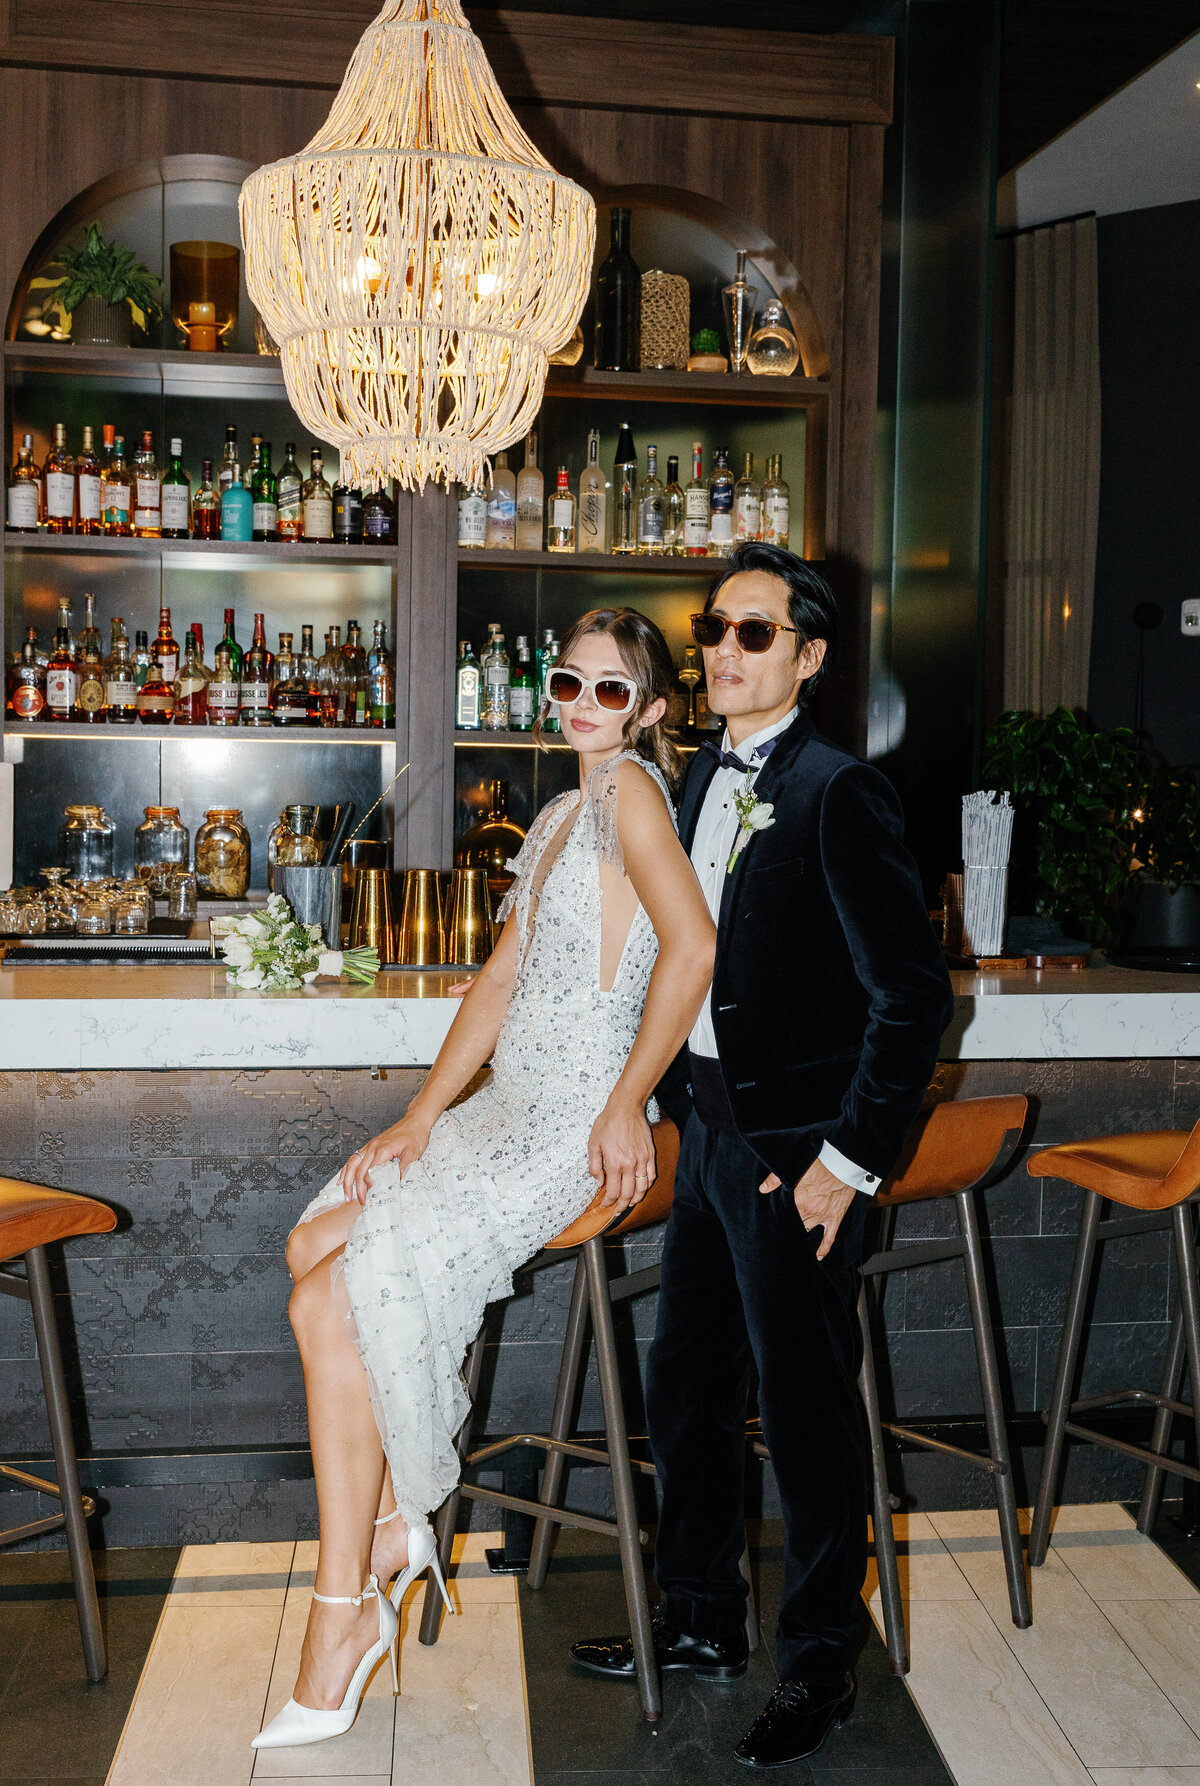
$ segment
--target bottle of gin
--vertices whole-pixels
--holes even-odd
[[[538,462],[538,436],[535,430],[526,439],[524,464],[516,479],[516,550],[540,552],[543,548],[544,508],[544,478]]]
[[[201,481],[196,491],[192,506],[192,529],[194,539],[215,540],[220,534],[221,512],[220,498],[213,481],[213,460],[204,458],[201,469]]]
[[[554,629],[548,628],[543,631],[543,642],[538,648],[535,658],[536,670],[536,705],[539,713],[544,713],[542,728],[545,733],[557,733],[562,729],[553,707],[546,700],[546,685],[550,670],[557,661],[559,653],[559,644]]]
[[[462,640],[459,645],[459,653],[455,675],[455,729],[462,731],[477,731],[481,729],[481,675],[479,663],[475,657],[469,640]]]
[[[160,493],[162,538],[188,539],[191,528],[191,480],[182,463],[182,440],[174,437],[171,441],[171,454],[170,463],[162,478]]]
[[[101,504],[101,467],[95,451],[93,426],[84,426],[83,431],[83,448],[76,461],[77,485],[77,533],[96,536],[103,532]]]
[[[510,729],[523,732],[532,731],[535,714],[535,683],[527,635],[518,635],[516,640],[517,660],[512,673],[510,688]]]
[[[761,535],[762,492],[754,473],[754,455],[750,452],[744,452],[742,473],[735,486],[734,495],[734,534],[736,543],[757,541]]]
[[[669,456],[667,463],[667,479],[663,497],[664,507],[664,550],[668,555],[683,556],[684,493],[679,482],[679,459],[675,456]]]
[[[484,684],[484,703],[483,730],[501,731],[509,729],[510,707],[510,660],[506,651],[503,633],[496,629],[483,662]]]
[[[776,454],[769,457],[767,479],[763,487],[762,540],[786,549],[789,545],[790,531],[790,488],[782,476],[782,455]]]
[[[313,448],[311,454],[311,476],[303,485],[303,536],[306,543],[331,542],[333,537],[333,515],[332,490],[323,473],[323,455],[319,449]]]
[[[303,482],[298,464],[295,459],[295,444],[285,443],[285,458],[278,474],[276,486],[276,538],[291,544],[303,539]]]
[[[657,445],[651,442],[647,447],[647,469],[638,491],[638,529],[637,550],[640,555],[663,555],[665,549],[664,536],[664,487],[657,474]]]
[[[729,557],[733,546],[733,515],[734,479],[728,464],[727,451],[723,448],[717,448],[713,468],[708,481],[709,528],[708,557]]]
[[[508,468],[507,452],[501,451],[496,454],[493,468],[491,490],[487,504],[487,514],[484,543],[486,548],[510,550],[514,548],[516,527],[516,477]]]
[[[603,553],[608,551],[607,514],[607,481],[599,463],[600,434],[593,428],[588,434],[588,459],[579,483],[578,551]]]
[[[614,498],[614,517],[612,551],[617,554],[634,553],[637,549],[637,455],[629,425],[622,422],[619,432],[614,464],[613,488]]]
[[[75,530],[76,486],[75,462],[67,450],[65,423],[55,423],[54,443],[45,463],[43,474],[45,493],[46,527],[49,532],[59,534],[72,534]]]
[[[547,537],[547,551],[554,553],[574,553],[576,534],[576,501],[569,487],[567,467],[559,467],[557,475],[557,486],[551,501]]]
[[[487,502],[481,487],[474,485],[469,488],[465,486],[460,487],[458,506],[458,545],[460,549],[474,549],[483,548],[486,540],[487,520]]]
[[[709,533],[709,498],[708,487],[703,477],[703,445],[696,440],[692,445],[692,477],[684,493],[683,551],[686,556],[707,556]]]
[[[161,475],[155,459],[152,430],[145,430],[142,435],[141,447],[135,456],[134,467],[135,502],[134,519],[134,531],[137,537],[161,538]]]

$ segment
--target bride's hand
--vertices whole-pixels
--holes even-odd
[[[596,1120],[588,1140],[588,1171],[605,1190],[604,1202],[620,1213],[644,1199],[656,1175],[654,1140],[643,1107],[610,1099]]]
[[[370,1187],[373,1169],[394,1160],[399,1164],[401,1173],[424,1153],[430,1137],[430,1127],[409,1113],[368,1143],[349,1158],[338,1175],[345,1198],[365,1204]]]

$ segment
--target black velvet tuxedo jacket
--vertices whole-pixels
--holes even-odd
[[[758,800],[774,803],[773,825],[753,834],[724,883],[711,1002],[719,1056],[739,1134],[785,1184],[796,1184],[827,1140],[852,1162],[882,1179],[894,1168],[935,1066],[940,1040],[954,1010],[950,979],[927,911],[916,866],[903,843],[900,800],[884,775],[818,735],[802,708],[765,762],[754,784]],[[686,775],[679,813],[680,838],[690,853],[704,796],[718,765],[712,753],[701,750]]]

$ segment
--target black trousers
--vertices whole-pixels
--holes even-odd
[[[768,1171],[736,1132],[711,1127],[693,1113],[685,1129],[664,1247],[656,1334],[647,1363],[648,1430],[662,1496],[655,1565],[666,1619],[677,1630],[717,1639],[734,1635],[744,1620],[746,1588],[738,1566],[744,1543],[745,1419],[748,1388],[757,1370],[759,1410],[782,1503],[786,1531],[784,1587],[778,1629],[777,1662],[780,1678],[835,1676],[849,1666],[859,1627],[859,1600],[866,1567],[868,1468],[864,1418],[857,1387],[862,1345],[856,1311],[859,1257],[868,1198],[859,1195],[846,1214],[829,1257],[815,1260],[822,1231],[806,1232],[788,1186],[763,1195],[758,1188]]]

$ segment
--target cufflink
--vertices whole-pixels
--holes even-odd
[[[877,1182],[876,1175],[866,1174],[865,1179],[868,1184],[873,1184]]]

